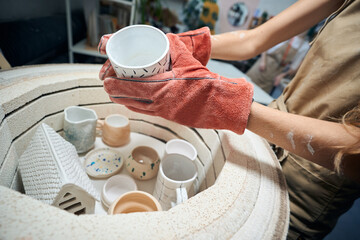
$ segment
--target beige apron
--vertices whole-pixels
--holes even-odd
[[[298,50],[290,46],[289,50],[287,52],[288,44],[284,44],[272,53],[266,55],[266,70],[262,72],[258,69],[261,61],[260,59],[256,61],[254,65],[245,73],[255,84],[261,88],[266,92],[270,94],[273,87],[275,77],[281,73],[282,73],[286,65],[289,64],[296,54]],[[284,59],[284,57],[286,51],[286,55]]]
[[[269,105],[279,110],[330,121],[336,118],[341,118],[346,112],[359,104],[360,100],[360,0],[354,1],[345,1],[344,5],[333,15],[337,16],[328,21],[314,41],[297,74],[279,98]],[[360,197],[360,185],[353,182],[348,179],[311,162],[278,148],[277,151],[287,182],[289,194],[291,212],[288,239],[322,239],[334,226],[339,216],[348,210],[356,199]]]

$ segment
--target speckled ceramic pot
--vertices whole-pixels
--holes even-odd
[[[158,172],[160,163],[160,159],[158,153],[153,148],[145,146],[139,146],[134,148],[128,156],[125,162],[125,166],[128,172],[135,178],[139,180],[147,180],[152,178],[156,176]]]

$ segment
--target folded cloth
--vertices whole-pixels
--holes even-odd
[[[250,111],[253,94],[253,85],[247,82],[244,78],[230,79],[223,77],[209,71],[200,61],[193,57],[192,53],[178,35],[172,34],[167,34],[170,44],[170,55],[172,63],[172,70],[146,78],[137,79],[131,78],[120,78],[113,74],[105,74],[104,87],[113,102],[125,105],[131,110],[142,113],[155,116],[160,116],[164,118],[187,126],[199,128],[224,129],[231,130],[239,134],[243,133],[245,129]]]

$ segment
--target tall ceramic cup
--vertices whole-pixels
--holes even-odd
[[[163,209],[163,210],[167,210],[174,206],[183,202],[189,198],[194,193],[194,189],[193,184],[197,176],[197,168],[194,161],[183,155],[175,153],[167,154],[163,159],[160,164],[159,171],[153,194],[153,195],[160,203]]]
[[[147,25],[131,25],[118,31],[111,36],[106,45],[106,53],[118,77],[135,78],[149,77],[156,74],[166,72],[170,66],[169,41],[165,34],[160,30],[154,27]]]
[[[102,141],[109,146],[114,147],[118,147],[127,144],[130,140],[130,125],[129,120],[127,117],[120,114],[112,114],[108,116],[107,116],[104,121],[102,120],[98,120],[97,128],[102,131]]]
[[[78,153],[83,153],[91,149],[94,145],[96,137],[96,133],[97,115],[95,111],[90,109],[76,106],[72,106],[64,109],[64,136],[65,140],[66,140],[74,145]]]

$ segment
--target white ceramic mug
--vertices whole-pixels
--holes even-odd
[[[96,137],[96,133],[97,115],[95,111],[91,109],[76,106],[67,107],[64,111],[65,116],[64,117],[64,139],[73,144],[75,147],[78,153],[82,153],[86,152],[91,149],[94,145]]]
[[[186,156],[192,160],[195,160],[197,156],[197,151],[195,147],[190,143],[187,141],[180,139],[172,139],[167,142],[165,146],[165,156],[169,154],[176,153]]]
[[[165,34],[160,30],[154,27],[147,25],[131,25],[118,31],[111,36],[106,45],[106,49],[107,55],[118,77],[136,78],[148,77],[169,70],[170,65],[169,42]]]
[[[154,190],[153,195],[160,203],[163,209],[167,210],[176,205],[185,201],[194,194],[194,189],[193,184],[198,175],[196,166],[194,161],[183,155],[175,153],[171,153],[166,155],[161,161],[158,174],[157,179]]]

